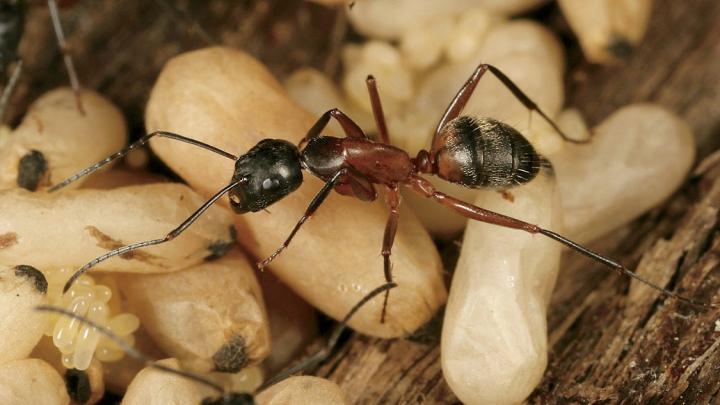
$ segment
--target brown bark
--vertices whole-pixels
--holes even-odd
[[[708,402],[716,398],[720,385],[720,355],[717,349],[716,312],[682,305],[574,255],[567,255],[549,311],[550,364],[542,382],[529,402]],[[720,3],[716,0],[657,0],[646,40],[625,65],[610,67],[590,66],[582,62],[578,49],[554,5],[537,14],[565,33],[569,43],[568,104],[579,107],[594,124],[619,107],[632,101],[656,101],[686,118],[696,133],[701,157],[720,147]],[[146,97],[164,61],[179,53],[208,43],[154,1],[87,0],[62,13],[82,82],[115,100],[129,117],[135,136],[143,132],[142,118]],[[720,244],[717,229],[720,200],[720,172],[713,170],[690,180],[670,201],[594,246],[633,267],[650,278],[699,299],[711,299],[720,282],[714,269],[718,267]],[[190,11],[216,41],[246,49],[264,61],[280,77],[300,65],[331,68],[338,62],[330,40],[337,13],[303,1],[177,1],[182,8]],[[442,378],[437,343],[424,344],[401,340],[387,341],[354,335],[318,373],[339,383],[352,403],[451,403],[457,401]],[[12,104],[11,116],[17,118],[31,101],[51,87],[68,83],[50,29],[43,1],[30,8],[28,27],[21,51],[28,69]],[[450,270],[458,250],[452,243],[444,248]]]

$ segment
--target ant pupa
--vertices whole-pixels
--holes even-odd
[[[262,384],[253,394],[249,393],[229,392],[221,386],[194,372],[178,369],[157,363],[130,345],[124,340],[115,334],[109,329],[89,319],[62,308],[48,305],[35,306],[35,310],[56,313],[72,318],[95,329],[113,341],[129,355],[141,362],[146,366],[177,375],[199,383],[211,388],[219,393],[218,397],[205,398],[202,402],[203,405],[242,405],[254,403],[254,395],[281,381],[293,375],[316,366],[329,357],[333,352],[350,319],[367,303],[379,294],[395,288],[397,284],[390,282],[375,288],[358,301],[332,331],[325,345],[309,356],[296,364],[282,371]]]
[[[178,236],[223,195],[228,194],[231,208],[238,214],[263,210],[296,190],[303,181],[302,171],[306,170],[325,182],[285,240],[271,255],[259,263],[260,268],[266,266],[287,248],[300,228],[322,204],[332,190],[365,201],[374,201],[377,197],[376,185],[384,188],[390,212],[386,223],[382,245],[383,268],[386,281],[393,281],[390,257],[398,225],[400,192],[401,185],[470,219],[548,237],[622,274],[636,279],[667,296],[698,306],[718,306],[681,295],[653,283],[622,265],[551,230],[470,204],[438,191],[422,175],[435,175],[446,181],[470,188],[509,189],[532,181],[541,169],[550,170],[551,166],[517,130],[492,118],[461,115],[483,74],[490,72],[529,110],[538,114],[567,142],[579,142],[568,137],[509,77],[492,65],[480,64],[453,98],[437,125],[430,150],[420,150],[413,159],[403,150],[390,144],[387,128],[375,79],[369,75],[366,82],[379,135],[379,141],[372,141],[354,121],[338,109],[331,109],[322,115],[297,145],[281,139],[264,139],[244,154],[237,156],[213,146],[179,134],[163,131],[149,133],[122,150],[51,187],[49,191],[55,191],[123,156],[157,136],[182,142],[206,149],[235,162],[235,168],[229,184],[225,186],[180,225],[161,238],[138,242],[117,248],[92,260],[78,270],[67,282],[66,289],[81,275],[100,262],[136,249],[168,242]],[[342,138],[320,135],[332,117],[341,125],[346,137]],[[381,317],[384,322],[389,293],[386,291]]]
[[[18,54],[18,46],[23,33],[26,10],[25,0],[0,0],[0,73],[5,74],[13,62],[15,66],[0,97],[0,122],[2,122],[8,102],[14,91],[22,71],[23,64]],[[78,76],[64,36],[60,19],[59,8],[56,0],[47,0],[50,16],[58,45],[63,55],[63,58],[76,101],[76,105],[79,112],[84,115],[80,92],[80,86]]]

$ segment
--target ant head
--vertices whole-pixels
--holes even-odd
[[[230,190],[229,195],[231,206],[235,212],[240,214],[262,210],[283,198],[298,188],[303,181],[299,149],[291,143],[283,140],[267,139],[260,142],[237,160],[232,181],[241,183]]]
[[[237,393],[231,392],[224,395],[218,398],[207,398],[202,401],[202,405],[255,405],[254,399],[252,395],[247,393]]]

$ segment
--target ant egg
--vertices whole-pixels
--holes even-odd
[[[60,180],[101,159],[121,148],[127,140],[126,125],[122,114],[111,102],[97,93],[87,90],[82,91],[83,106],[86,114],[81,116],[77,111],[75,95],[70,88],[58,88],[43,95],[30,106],[22,122],[0,146],[0,189],[12,189],[20,187],[34,191],[39,187],[46,186]]]
[[[86,317],[99,324],[112,329],[121,337],[130,342],[132,338],[132,334],[139,326],[138,318],[134,315],[127,313],[118,314],[109,320],[110,311],[109,302],[113,294],[112,289],[105,285],[96,283],[91,276],[85,275],[78,280],[83,282],[73,284],[67,294],[62,295],[62,287],[71,273],[67,268],[46,271],[49,287],[49,304],[64,308],[78,315]],[[118,346],[116,350],[107,350],[108,339],[93,328],[82,324],[79,320],[53,314],[45,327],[45,334],[53,337],[53,343],[61,353],[62,365],[69,369],[85,370],[90,366],[93,357],[101,361],[114,361],[123,357],[124,353]]]
[[[546,311],[559,267],[561,246],[550,239],[475,221],[470,221],[466,229],[459,260],[453,278],[444,320],[441,342],[441,359],[444,377],[453,391],[466,404],[500,403],[520,403],[536,386],[543,374],[547,363]],[[542,172],[536,179],[520,188],[510,190],[515,202],[508,201],[497,191],[482,191],[475,202],[478,206],[553,229],[561,229],[561,207],[554,179]]]

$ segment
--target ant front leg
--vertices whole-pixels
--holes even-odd
[[[304,138],[299,143],[300,147],[312,139],[318,137],[328,124],[330,118],[334,118],[341,126],[346,135],[351,138],[367,138],[367,136],[357,124],[343,112],[337,108],[334,108],[323,113],[313,126],[308,131]]]
[[[385,144],[390,144],[389,136],[385,118],[377,86],[376,80],[371,74],[366,78],[366,83],[368,90],[372,108],[373,114],[378,130],[380,141]]]
[[[317,209],[325,200],[339,180],[347,173],[347,169],[341,169],[333,175],[316,195],[311,202],[303,215],[297,223],[287,238],[280,247],[275,250],[270,256],[258,263],[259,270],[262,270],[280,254],[285,249],[286,249],[300,228],[313,214]]]
[[[18,60],[9,79],[7,84],[3,90],[2,94],[0,97],[0,124],[4,121],[4,117],[7,105],[11,96],[13,94],[18,82],[22,71],[23,65],[22,60]]]
[[[577,252],[586,256],[593,260],[602,264],[619,273],[635,279],[667,296],[696,306],[707,307],[720,307],[720,303],[713,303],[701,302],[678,294],[653,283],[617,262],[612,260],[574,242],[550,230],[544,229],[536,225],[514,218],[481,208],[472,204],[462,201],[436,190],[430,182],[418,176],[412,176],[408,183],[414,191],[443,205],[470,219],[509,228],[521,230],[533,234],[541,234],[562,244]]]
[[[478,83],[483,76],[485,72],[489,71],[514,95],[517,100],[530,110],[538,113],[565,141],[575,143],[585,143],[589,141],[583,141],[575,140],[569,137],[559,128],[557,124],[542,111],[535,102],[530,99],[510,78],[497,68],[488,64],[480,64],[466,82],[459,90],[448,106],[436,129],[434,142],[445,125],[449,122],[458,117],[466,105],[473,93]]]
[[[384,274],[386,281],[389,283],[393,281],[392,274],[392,268],[390,258],[392,248],[396,234],[398,225],[399,215],[400,193],[397,185],[393,186],[387,186],[387,202],[390,209],[390,214],[387,221],[384,233],[382,250]],[[385,293],[381,316],[381,323],[385,323],[386,310],[389,297],[389,289]]]

